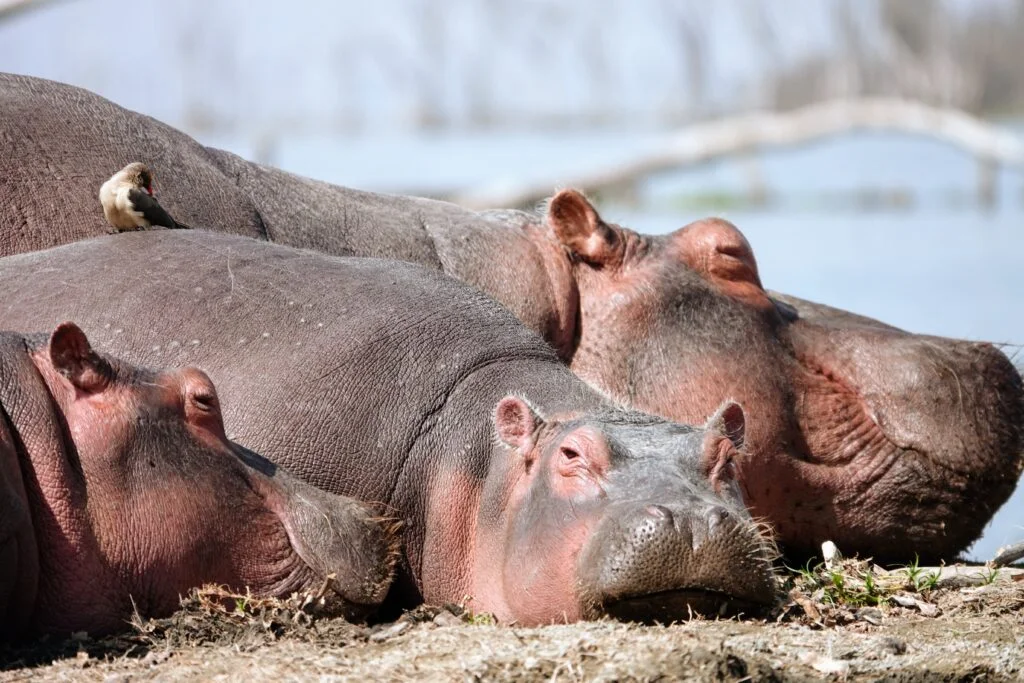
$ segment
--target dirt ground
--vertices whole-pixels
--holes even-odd
[[[134,622],[128,634],[100,640],[78,633],[73,640],[0,647],[0,680],[301,680],[443,680],[550,681],[795,680],[982,681],[1024,680],[1024,568],[993,570],[958,565],[937,570],[914,568],[888,572],[863,562],[839,561],[807,571],[786,573],[780,585],[780,604],[761,619],[697,620],[666,626],[643,626],[606,621],[533,628],[497,625],[486,615],[473,615],[456,606],[419,608],[390,623],[368,626],[315,617],[315,604],[252,600],[207,589],[188,596],[179,612],[167,619]]]

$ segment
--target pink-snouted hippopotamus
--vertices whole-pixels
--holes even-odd
[[[144,161],[155,171],[158,200],[177,220],[205,229],[238,233],[336,255],[372,256],[416,262],[470,283],[501,302],[552,345],[578,375],[614,399],[680,422],[702,422],[728,397],[742,403],[747,415],[746,450],[737,474],[754,514],[771,522],[785,549],[794,555],[814,552],[828,538],[846,552],[873,555],[878,561],[950,558],[971,543],[1012,491],[1024,464],[1024,394],[1019,373],[1001,352],[989,345],[910,334],[870,319],[764,290],[750,244],[731,223],[714,219],[698,221],[664,236],[647,236],[605,221],[583,196],[569,189],[555,195],[542,212],[499,211],[475,212],[439,201],[368,193],[325,184],[248,162],[227,152],[204,147],[179,131],[77,88],[33,78],[0,75],[0,133],[6,148],[0,159],[0,193],[0,255],[28,251],[108,232],[96,189],[129,161]]]
[[[471,607],[520,624],[541,624],[603,615],[670,620],[726,608],[746,611],[774,600],[770,546],[744,507],[734,472],[746,426],[743,408],[727,401],[701,429],[615,406],[576,377],[549,346],[489,296],[435,271],[396,261],[336,258],[236,236],[196,231],[153,231],[121,234],[0,260],[0,319],[25,327],[71,315],[100,343],[133,361],[177,365],[200,363],[219,385],[234,439],[324,490],[378,504],[403,523],[404,554],[391,605],[472,600]]]
[[[145,616],[162,616],[174,610],[187,590],[209,582],[283,598],[295,591],[326,592],[325,607],[346,616],[364,612],[382,603],[391,582],[395,540],[390,526],[380,521],[380,512],[360,503],[316,489],[226,439],[214,383],[198,368],[153,372],[95,352],[80,327],[64,322],[49,337],[0,332],[0,640],[41,634],[101,633],[124,628],[135,611]]]

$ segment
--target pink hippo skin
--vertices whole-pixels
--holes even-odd
[[[472,600],[471,607],[520,624],[542,624],[608,615],[669,621],[695,613],[748,612],[773,602],[772,548],[746,510],[734,475],[747,421],[741,406],[727,402],[700,428],[617,407],[577,378],[547,344],[489,296],[435,271],[396,261],[336,258],[241,237],[197,231],[152,231],[121,234],[0,260],[0,319],[25,327],[71,316],[103,345],[136,362],[182,365],[198,362],[214,378],[223,395],[233,438],[323,490],[375,503],[402,523],[402,557],[389,608]]]
[[[373,510],[359,503],[315,489],[226,439],[216,390],[206,374],[194,368],[158,372],[145,370],[94,352],[81,329],[65,322],[49,338],[0,332],[0,639],[82,631],[97,634],[124,628],[135,610],[144,616],[162,616],[174,610],[187,590],[211,582],[264,595],[284,597],[298,590],[316,591],[327,585],[327,608],[347,616],[364,613],[384,600],[392,575],[394,540]]]
[[[341,256],[379,257],[414,262],[470,283],[504,304],[526,325],[539,333],[582,378],[616,400],[681,422],[702,422],[727,398],[741,402],[748,417],[746,451],[737,474],[754,514],[772,523],[786,551],[795,556],[815,551],[824,540],[883,561],[951,558],[973,541],[1014,488],[1024,462],[1024,391],[1019,373],[1001,352],[988,344],[915,335],[860,316],[764,290],[750,245],[733,225],[718,219],[701,220],[664,236],[647,236],[604,221],[581,194],[568,189],[555,195],[544,212],[502,211],[475,212],[441,201],[361,192],[299,177],[202,146],[179,131],[79,89],[39,79],[0,75],[1,177],[14,180],[0,185],[0,255],[18,253],[103,234],[108,230],[96,193],[100,184],[130,161],[144,161],[156,172],[158,200],[173,216],[197,228],[235,233]]]

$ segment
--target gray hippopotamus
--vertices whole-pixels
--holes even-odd
[[[552,349],[496,302],[462,283],[414,265],[371,259],[341,259],[235,236],[202,232],[157,231],[116,235],[0,260],[0,319],[23,327],[72,316],[100,343],[133,361],[177,365],[199,362],[220,387],[233,438],[322,489],[376,504],[403,524],[403,560],[390,606],[457,601],[471,595],[472,607],[523,625],[607,615],[668,620],[722,608],[747,610],[774,600],[770,548],[744,507],[733,471],[746,422],[741,407],[725,403],[703,429],[686,426],[611,405],[564,366]]]
[[[148,371],[94,351],[79,326],[63,322],[49,337],[0,332],[0,639],[43,633],[102,632],[123,628],[135,610],[147,617],[171,613],[186,590],[209,582],[282,598],[296,591],[325,592],[325,607],[348,616],[380,605],[389,590],[396,539],[380,511],[305,484],[259,456],[227,441],[215,387],[200,370]]]
[[[870,319],[764,290],[750,245],[736,228],[723,220],[702,220],[663,236],[646,236],[604,221],[583,197],[570,189],[556,194],[543,213],[510,211],[474,212],[441,201],[359,192],[287,174],[199,144],[179,131],[77,88],[27,77],[0,76],[0,134],[5,142],[0,175],[12,180],[0,186],[0,254],[19,253],[107,232],[96,188],[129,161],[142,160],[156,171],[159,199],[174,217],[196,227],[242,234],[337,255],[373,256],[416,262],[468,282],[500,301],[547,340],[582,378],[617,400],[680,422],[702,422],[727,397],[739,401],[747,411],[746,452],[736,474],[755,515],[771,521],[780,540],[792,554],[812,553],[825,538],[880,560],[949,558],[970,543],[1012,491],[1024,464],[1024,389],[1019,374],[1003,354],[990,345],[914,335]]]

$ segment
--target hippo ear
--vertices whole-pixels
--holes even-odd
[[[737,450],[742,449],[745,435],[745,413],[740,404],[730,400],[726,400],[706,423],[705,427],[708,431],[728,439]]]
[[[745,417],[743,409],[738,403],[727,400],[705,424],[706,434],[704,441],[701,458],[704,472],[716,490],[720,492],[722,486],[731,484],[736,478],[733,459],[738,450],[742,449],[745,433]]]
[[[728,221],[716,218],[708,218],[690,224],[672,234],[670,238],[678,250],[684,262],[724,294],[743,301],[760,309],[775,309],[764,290],[759,277],[758,268],[751,246],[743,234]]]
[[[526,401],[519,397],[510,395],[502,399],[497,405],[494,415],[495,428],[500,439],[504,444],[514,449],[521,449],[532,442],[534,432],[543,424],[543,420],[538,414]]]
[[[617,232],[603,221],[596,210],[582,194],[575,190],[561,190],[552,198],[548,206],[547,220],[559,241],[575,256],[594,266],[613,265],[621,255],[620,247],[621,241]]]
[[[49,343],[49,357],[54,368],[80,391],[90,394],[100,392],[108,386],[113,374],[111,366],[93,350],[84,332],[76,325],[68,321],[58,326],[51,336]]]

